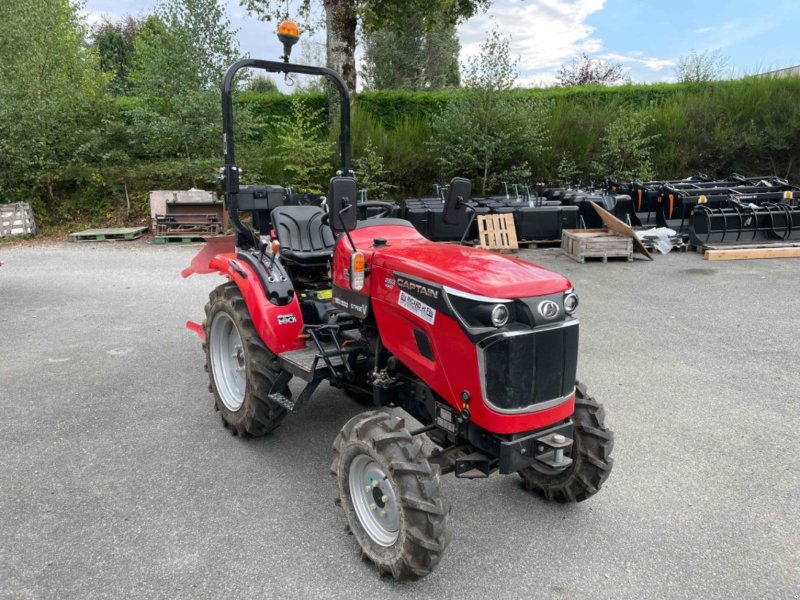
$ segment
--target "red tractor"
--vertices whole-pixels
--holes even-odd
[[[226,206],[237,235],[210,241],[184,273],[219,273],[229,280],[210,293],[204,324],[187,323],[202,339],[216,409],[231,432],[244,437],[267,435],[288,415],[300,411],[323,380],[373,407],[346,422],[334,442],[331,472],[336,484],[336,498],[360,551],[381,572],[402,580],[417,579],[433,571],[449,542],[449,502],[441,496],[440,475],[450,473],[469,479],[518,473],[525,488],[557,502],[579,502],[597,493],[612,469],[613,433],[605,427],[603,408],[576,379],[578,343],[577,297],[569,280],[541,267],[485,250],[428,241],[405,220],[385,217],[394,206],[378,202],[357,203],[356,183],[350,163],[349,95],[343,79],[332,70],[288,63],[288,50],[283,61],[241,60],[227,71],[223,86],[225,164],[222,175]],[[231,93],[234,74],[245,67],[324,76],[335,84],[341,96],[340,170],[330,181],[326,205],[291,205],[291,198],[278,186],[242,185],[235,165]],[[470,182],[456,178],[451,185],[443,218],[458,223],[468,209]],[[288,384],[295,377],[305,382],[301,393],[293,397]],[[409,429],[398,411],[412,416],[421,426]],[[373,218],[357,220],[365,208],[378,212]],[[241,212],[250,213],[251,227],[240,219]]]

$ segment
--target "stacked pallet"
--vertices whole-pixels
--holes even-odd
[[[0,205],[0,238],[16,235],[21,235],[28,234],[32,235],[36,233],[36,225],[32,209],[29,203],[20,202],[18,203]]]

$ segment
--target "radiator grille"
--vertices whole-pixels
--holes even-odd
[[[489,405],[500,411],[517,412],[540,410],[572,393],[574,387],[577,364],[578,336],[578,321],[569,321],[559,326],[537,329],[519,334],[501,334],[479,341],[479,356],[484,396]]]

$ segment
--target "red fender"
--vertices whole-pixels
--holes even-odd
[[[301,336],[303,328],[303,319],[297,296],[287,305],[277,306],[269,301],[255,271],[245,262],[236,258],[235,239],[233,235],[209,239],[206,245],[193,259],[189,267],[183,270],[181,275],[185,278],[193,274],[202,274],[217,273],[236,283],[241,292],[257,332],[267,347],[276,354],[305,347],[305,339]],[[186,326],[197,333],[204,341],[205,335],[200,324],[189,321]]]

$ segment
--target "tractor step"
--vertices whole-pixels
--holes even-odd
[[[326,378],[331,375],[330,369],[323,356],[324,354],[332,367],[337,370],[346,368],[345,363],[349,352],[338,350],[334,343],[322,342],[320,349],[311,344],[303,349],[285,352],[278,355],[282,368],[307,381]]]
[[[293,399],[286,395],[288,383],[292,379],[293,374],[287,370],[283,370],[274,381],[267,398],[272,402],[279,405],[289,412],[296,412],[302,408],[308,401],[316,389],[322,381],[322,378],[313,379],[308,382],[299,396]]]

